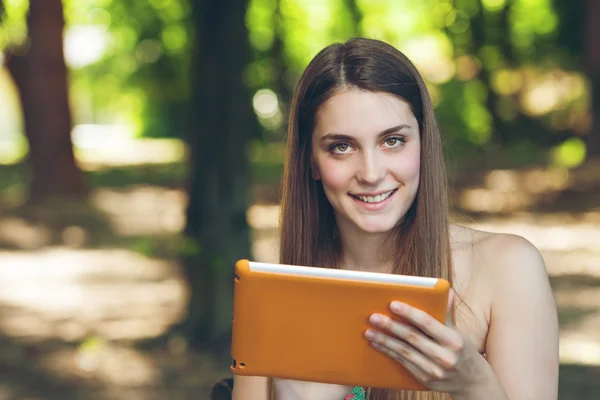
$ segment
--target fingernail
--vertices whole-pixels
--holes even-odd
[[[383,322],[383,318],[380,315],[376,314],[372,314],[370,318],[370,322],[374,324],[379,324]]]
[[[365,333],[366,338],[370,340],[374,340],[376,336],[375,332],[374,332],[371,330],[367,330]]]
[[[393,301],[390,306],[391,310],[397,312],[401,311],[402,307],[402,305],[401,303],[397,301]]]

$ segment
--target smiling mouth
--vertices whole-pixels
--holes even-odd
[[[351,194],[349,195],[354,198],[366,203],[378,203],[383,201],[392,195],[398,189],[395,189],[375,196],[362,196]]]

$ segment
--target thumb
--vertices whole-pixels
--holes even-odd
[[[453,311],[456,294],[452,288],[450,288],[449,292],[446,319],[446,325],[450,326],[454,326],[453,317]]]

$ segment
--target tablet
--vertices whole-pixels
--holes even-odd
[[[363,334],[370,326],[367,319],[374,311],[398,319],[388,308],[392,301],[398,300],[425,311],[441,322],[445,322],[449,290],[449,281],[442,279],[324,268],[263,263],[241,260],[235,264],[234,299],[232,334],[232,373],[239,375],[273,377],[327,383],[407,390],[427,390],[399,363],[373,349]]]

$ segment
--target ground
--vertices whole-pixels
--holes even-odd
[[[93,187],[89,204],[53,204],[31,208],[18,206],[23,194],[21,166],[0,166],[0,343],[0,400],[143,399],[206,399],[210,385],[218,379],[229,375],[226,357],[217,359],[190,351],[181,338],[172,337],[166,346],[140,347],[140,341],[158,336],[183,317],[187,295],[180,268],[173,254],[179,243],[186,197],[183,188],[184,167],[179,163],[130,167],[100,166],[91,163],[83,166]],[[600,395],[600,235],[599,179],[594,174],[598,164],[577,171],[551,170],[496,170],[456,177],[453,198],[457,217],[468,225],[494,231],[521,234],[542,250],[558,306],[561,329],[561,399],[599,399]],[[265,261],[276,260],[277,191],[272,184],[264,183],[254,187],[254,204],[247,213],[253,232],[254,259]]]

